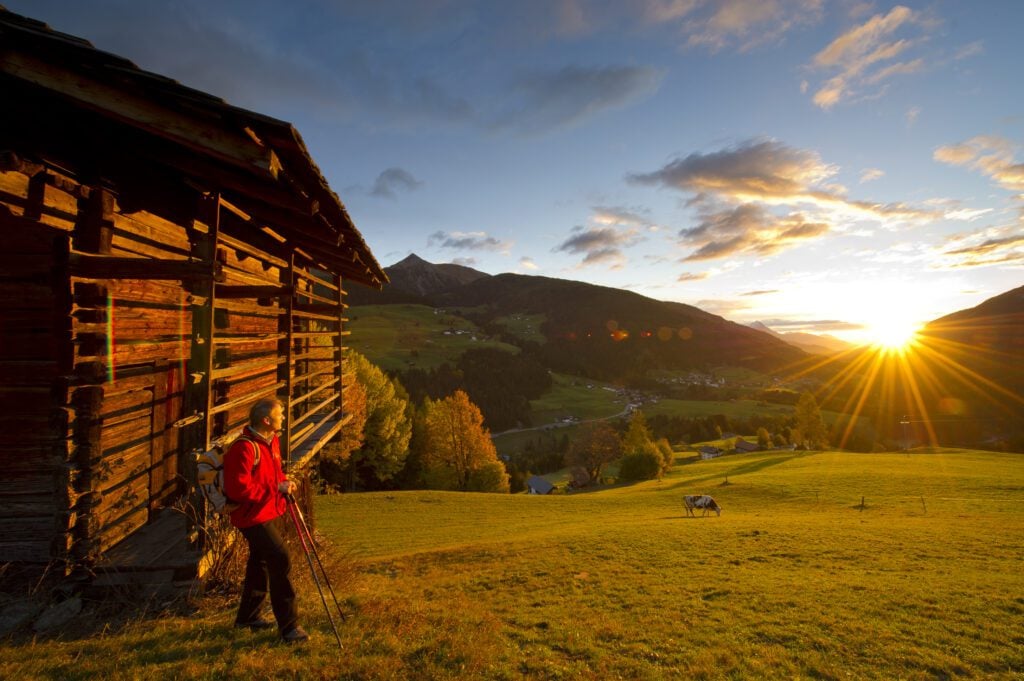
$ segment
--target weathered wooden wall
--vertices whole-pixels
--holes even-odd
[[[211,214],[177,208],[178,222],[144,210],[123,211],[113,190],[83,185],[53,169],[26,165],[0,174],[0,219],[7,246],[0,255],[0,377],[0,423],[8,434],[7,473],[0,485],[0,560],[92,560],[148,522],[155,511],[184,497],[191,480],[191,449],[244,425],[253,400],[276,395],[286,400],[288,418],[281,442],[292,463],[308,461],[344,425],[342,361],[344,296],[340,276],[312,269],[310,259],[268,236],[236,209],[228,211],[215,197]],[[192,504],[202,506],[193,490]]]
[[[0,228],[4,236],[0,256],[0,432],[4,433],[0,482],[0,553],[4,560],[39,562],[67,554],[72,542],[73,511],[81,488],[81,472],[70,458],[70,414],[60,376],[70,363],[70,294],[68,284],[53,272],[53,261],[69,249],[69,223],[63,213],[43,211],[44,197],[53,198],[57,190],[18,172],[0,172]]]

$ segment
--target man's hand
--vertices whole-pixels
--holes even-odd
[[[279,483],[278,489],[281,494],[288,495],[294,494],[297,488],[296,483],[289,479],[287,479]]]

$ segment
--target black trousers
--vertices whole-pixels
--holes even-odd
[[[296,625],[298,617],[295,591],[289,577],[291,567],[289,553],[277,527],[281,518],[253,527],[239,529],[248,544],[249,551],[241,599],[236,619],[238,623],[250,622],[258,618],[269,588],[272,609],[280,631],[284,633]]]

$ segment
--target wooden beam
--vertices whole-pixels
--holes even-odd
[[[186,382],[181,413],[185,419],[195,415],[201,418],[184,427],[180,439],[185,462],[192,463],[192,452],[208,450],[210,441],[212,418],[211,412],[212,390],[214,299],[214,283],[212,276],[191,281],[189,288],[196,300],[192,306],[190,357],[187,371],[192,380]],[[212,272],[216,262],[217,235],[219,227],[220,205],[219,194],[202,196],[196,209],[196,220],[208,226],[205,233],[195,230],[195,239],[192,256]],[[205,532],[198,531],[207,524],[207,510],[205,501],[196,484],[194,465],[186,465],[184,471],[186,483],[191,494],[188,519],[189,536],[194,538],[200,549],[205,549],[208,538]]]
[[[94,187],[86,195],[78,200],[79,212],[79,218],[73,232],[73,246],[76,250],[96,254],[109,254],[111,250],[113,231],[114,197],[110,191],[101,187]]]
[[[256,298],[272,298],[290,295],[291,292],[289,287],[285,285],[245,286],[247,285],[224,285],[218,284],[216,287],[216,294],[218,298],[223,299]]]
[[[194,261],[125,257],[117,257],[79,253],[69,253],[69,273],[74,276],[92,279],[126,279],[190,281],[212,279],[221,268],[218,263],[209,263]]]

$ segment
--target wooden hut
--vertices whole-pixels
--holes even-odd
[[[345,425],[343,364],[344,284],[352,281],[380,289],[386,276],[290,124],[232,106],[218,98],[141,69],[126,60],[0,7],[0,325],[0,458],[0,561],[95,567],[148,531],[146,552],[166,552],[170,546],[200,548],[207,517],[194,487],[194,454],[242,425],[254,399],[277,395],[287,406],[287,425],[281,441],[289,472],[298,475]]]

